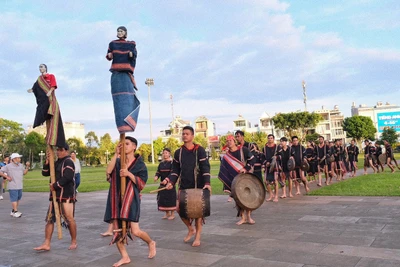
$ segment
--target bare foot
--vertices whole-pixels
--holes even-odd
[[[201,243],[200,240],[194,240],[193,244],[192,242],[192,247],[196,247],[200,246]]]
[[[131,260],[130,259],[129,257],[125,258],[122,258],[117,262],[113,264],[113,267],[117,267],[121,266],[125,264],[129,264]]]
[[[77,243],[71,243],[71,244],[68,249],[69,250],[75,250],[77,247],[78,246]]]
[[[289,198],[293,198],[293,195],[291,194],[289,194]]]
[[[168,216],[168,220],[174,220],[175,218],[174,214],[173,216],[172,214],[169,218]]]
[[[273,198],[273,196],[269,197],[271,198],[266,199],[266,202],[268,202],[272,200]]]
[[[243,223],[247,223],[247,221],[246,220],[242,218],[239,222],[236,223],[236,225],[242,225]]]
[[[230,196],[227,201],[227,202],[231,202],[232,200],[232,198]]]
[[[321,187],[322,185],[318,183],[317,186]]]
[[[282,199],[286,198],[286,195],[283,195],[279,197]]]
[[[165,215],[161,218],[163,219],[167,219],[168,217],[169,216]]]
[[[274,198],[273,202],[278,202],[278,198]]]
[[[114,234],[110,232],[106,232],[99,234],[103,237],[111,236]]]
[[[301,193],[300,192],[296,192],[296,195],[301,195]]]
[[[255,222],[251,217],[248,222],[248,223],[252,225],[256,223]]]
[[[153,241],[148,245],[149,247],[149,253],[148,258],[151,259],[155,257],[156,253],[156,243],[157,242]]]
[[[184,239],[185,244],[187,242],[191,239],[194,234],[195,236],[195,232],[196,233],[194,229],[192,228],[188,233],[186,237]]]
[[[50,251],[50,245],[42,244],[41,246],[33,248],[35,249],[33,250],[40,251]]]

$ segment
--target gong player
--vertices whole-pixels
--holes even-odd
[[[221,181],[225,184],[227,188],[231,189],[232,180],[233,181],[237,174],[242,173],[251,173],[255,162],[255,158],[247,147],[241,146],[238,147],[235,142],[235,138],[231,135],[228,135],[226,139],[228,149],[226,153],[223,157],[221,162],[219,175],[218,176]],[[255,222],[251,217],[251,210],[242,210],[237,206],[238,212],[241,216],[241,220],[235,224],[240,225],[244,223],[254,224]]]
[[[297,136],[293,136],[292,139],[292,144],[291,148],[292,152],[292,155],[295,161],[295,170],[291,172],[291,177],[293,177],[295,183],[296,191],[296,195],[300,195],[300,186],[299,181],[303,182],[306,193],[308,193],[309,189],[307,180],[304,174],[304,171],[301,170],[301,164],[304,159],[305,159],[306,155],[305,153],[306,149],[300,144]]]
[[[210,166],[205,149],[199,145],[193,143],[194,137],[194,129],[190,126],[185,126],[182,131],[182,139],[184,143],[179,149],[175,151],[172,166],[172,170],[170,174],[161,184],[164,184],[169,190],[173,188],[179,177],[180,177],[179,187],[179,191],[187,189],[197,188],[201,188],[209,190],[211,195],[210,176]],[[196,236],[192,245],[194,247],[200,246],[200,241],[202,228],[202,224],[205,218],[195,218],[195,230],[192,226],[193,219],[182,215],[182,212],[179,212],[181,219],[188,229],[188,233],[183,242],[189,242],[192,237]],[[198,202],[202,202],[200,198]],[[181,210],[183,207],[179,207]]]

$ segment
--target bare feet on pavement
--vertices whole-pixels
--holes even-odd
[[[113,267],[117,267],[121,266],[125,264],[129,264],[131,261],[129,257],[125,257],[127,258],[122,258],[117,262],[113,264]]]
[[[148,245],[149,247],[149,253],[148,258],[151,259],[155,257],[156,255],[156,243],[157,242],[153,241]]]

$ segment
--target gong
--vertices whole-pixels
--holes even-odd
[[[386,164],[387,160],[387,158],[386,154],[380,154],[378,158],[381,164]]]
[[[295,168],[295,161],[293,157],[290,157],[287,163],[287,167],[289,171],[293,171]]]
[[[234,180],[232,181],[231,192],[232,196],[236,202],[239,207],[246,210],[254,210],[260,207],[263,203],[265,199],[266,192],[264,187],[261,181],[255,175],[248,173],[242,173],[235,176]]]
[[[310,167],[310,166],[307,160],[303,160],[301,166],[301,170],[306,171],[308,171]]]

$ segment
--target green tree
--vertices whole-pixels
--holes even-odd
[[[114,153],[115,149],[115,143],[113,142],[111,137],[109,133],[107,133],[100,137],[99,154],[100,159],[101,163],[106,164],[107,158],[110,159]],[[108,156],[105,154],[108,153]]]
[[[20,151],[19,153],[23,153],[18,149],[22,148],[20,143],[19,146],[17,143],[22,141],[23,142],[24,133],[24,129],[22,128],[22,124],[19,123],[14,121],[1,118],[0,119],[0,151],[3,155],[5,152],[14,151]],[[24,143],[23,145],[22,143],[22,147],[24,147]],[[11,147],[8,146],[11,144]]]
[[[142,143],[137,150],[137,154],[138,152],[142,157],[144,161],[145,162],[147,163],[152,160],[150,159],[149,161],[149,159],[151,156],[151,145],[149,144]]]
[[[385,140],[389,142],[393,148],[395,148],[397,144],[398,140],[400,136],[393,127],[385,127],[382,132],[380,140],[382,141]]]
[[[182,145],[180,143],[176,138],[170,137],[169,138],[165,144],[165,147],[170,149],[171,151],[171,155],[173,156],[175,151]]]
[[[92,163],[96,164],[99,160],[98,158],[97,160],[95,155],[99,156],[99,152],[94,148],[98,148],[97,147],[99,143],[99,140],[97,136],[94,131],[90,131],[85,135],[86,141],[87,139],[86,147],[86,151],[85,156],[87,165],[91,165]]]
[[[302,141],[306,135],[307,129],[316,127],[316,126],[322,119],[321,115],[316,113],[302,112],[292,112],[290,113],[280,113],[274,116],[272,119],[275,128],[279,129],[284,131],[287,136],[291,137],[297,135]]]
[[[264,132],[256,132],[251,134],[251,142],[256,143],[260,150],[261,149],[262,149],[266,143],[267,141],[267,134]]]
[[[67,142],[70,148],[70,151],[74,151],[76,152],[78,156],[77,157],[79,158],[84,156],[86,151],[85,147],[81,139],[79,139],[75,137],[72,137],[68,139]]]
[[[208,146],[208,142],[206,138],[202,135],[196,135],[194,138],[194,143],[201,145],[203,148],[207,148]]]
[[[354,138],[358,144],[360,140],[364,139],[368,139],[375,140],[374,136],[376,132],[376,129],[370,117],[362,116],[351,116],[353,117],[348,117],[344,119],[343,126],[343,130],[347,132],[347,137]]]
[[[158,137],[157,139],[153,141],[154,155],[155,153],[154,158],[157,163],[157,161],[158,157],[161,153],[165,146],[164,142],[163,142],[161,137]]]
[[[29,149],[31,156],[31,157],[30,161],[34,162],[35,161],[39,162],[40,158],[39,154],[41,150],[42,151],[45,152],[46,150],[46,142],[44,136],[36,132],[33,131],[26,135],[25,140],[25,144],[28,149]]]
[[[305,137],[305,139],[307,142],[310,141],[317,143],[318,141],[318,139],[320,135],[319,133],[314,133],[312,134],[307,134]]]

